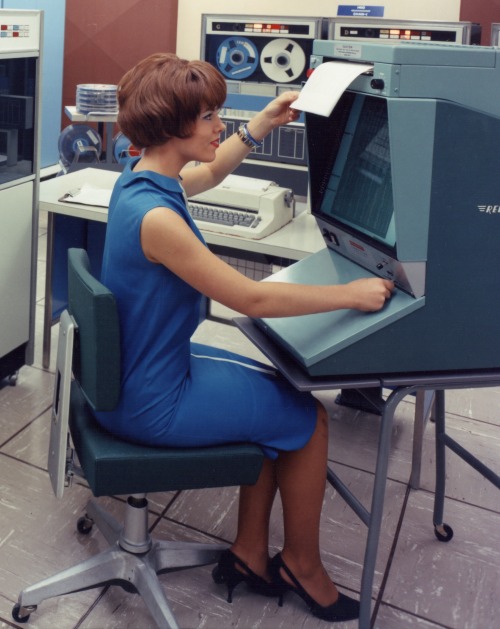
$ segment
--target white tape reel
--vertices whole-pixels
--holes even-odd
[[[261,67],[266,76],[273,81],[280,83],[288,83],[294,81],[301,75],[305,68],[306,62],[306,56],[302,48],[296,41],[287,38],[271,40],[262,50],[260,60]]]

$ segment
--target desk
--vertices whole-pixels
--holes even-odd
[[[54,241],[54,215],[63,215],[92,222],[107,223],[107,208],[63,202],[59,200],[67,191],[79,188],[86,182],[102,188],[112,188],[119,175],[117,172],[93,168],[87,168],[45,181],[40,184],[39,209],[48,211],[46,279],[43,336],[43,367],[48,368],[50,361],[50,330],[53,318],[52,307],[52,284]],[[285,258],[295,261],[306,257],[324,247],[324,242],[313,216],[304,211],[299,216],[276,232],[260,240],[252,240],[234,236],[230,236],[204,231],[203,235],[208,244],[241,251],[244,258],[244,251],[279,258]]]
[[[445,399],[444,394],[447,389],[496,387],[500,385],[500,370],[482,370],[421,374],[375,374],[368,376],[353,376],[311,377],[280,347],[267,336],[249,318],[237,318],[236,323],[243,333],[263,352],[290,383],[299,390],[312,392],[333,389],[360,389],[378,387],[391,389],[382,411],[375,475],[370,512],[365,508],[335,472],[328,468],[327,480],[368,528],[360,592],[360,608],[359,629],[369,629],[371,625],[371,601],[375,568],[383,511],[394,414],[398,405],[407,395],[433,392],[435,400],[436,461],[436,483],[433,521],[435,535],[439,541],[448,542],[453,538],[453,529],[443,521],[446,473],[445,466],[445,452],[446,446],[493,484],[500,489],[500,476],[445,433]],[[425,417],[416,412],[415,423],[423,433]]]

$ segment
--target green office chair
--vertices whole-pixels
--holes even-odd
[[[263,456],[261,449],[253,444],[239,444],[197,448],[155,448],[124,442],[101,428],[94,418],[93,409],[110,410],[116,406],[120,393],[120,336],[117,310],[113,294],[92,276],[86,251],[71,248],[68,252],[69,271],[68,284],[69,310],[61,315],[49,453],[49,473],[55,494],[60,498],[73,475],[84,476],[95,496],[128,495],[124,524],[120,524],[92,500],[88,503],[86,515],[77,522],[80,533],[87,533],[96,523],[111,546],[98,555],[23,590],[12,612],[15,621],[25,622],[44,599],[111,583],[121,583],[127,590],[140,593],[158,627],[178,628],[157,575],[166,570],[215,563],[225,545],[155,541],[150,538],[147,525],[148,504],[145,493],[151,492],[255,484],[262,466]]]

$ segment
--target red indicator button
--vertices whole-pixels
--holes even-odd
[[[349,244],[355,248],[359,249],[359,250],[364,252],[365,251],[364,247],[357,243],[353,241],[349,241]]]

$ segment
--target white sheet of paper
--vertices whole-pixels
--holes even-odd
[[[298,98],[293,104],[293,108],[299,110],[324,116],[329,116],[343,93],[359,75],[373,69],[373,65],[350,62],[333,61],[321,64],[312,73],[302,89]]]
[[[71,191],[65,194],[60,200],[66,202],[102,207],[108,207],[112,191],[111,189],[105,189],[96,187],[88,183],[84,183],[80,189]]]

